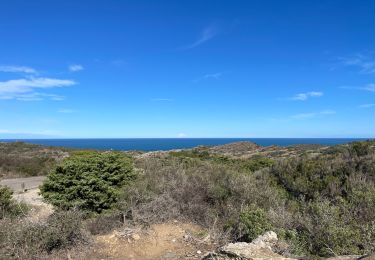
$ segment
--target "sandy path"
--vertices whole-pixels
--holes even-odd
[[[217,246],[210,241],[209,236],[205,235],[207,239],[201,239],[193,238],[206,231],[201,227],[190,223],[170,222],[169,223],[157,224],[151,225],[149,229],[145,230],[134,230],[136,232],[124,237],[124,232],[120,229],[106,235],[100,235],[95,237],[94,248],[83,258],[90,259],[107,259],[120,260],[124,259],[135,260],[169,260],[192,259],[200,259],[205,253],[210,252]]]
[[[38,188],[42,183],[46,177],[44,176],[35,176],[37,177],[18,178],[10,179],[6,179],[0,180],[0,185],[4,185],[7,186],[12,189],[15,193],[23,191],[22,184],[24,184],[24,188],[27,190]]]
[[[53,213],[53,208],[51,205],[44,202],[42,197],[39,193],[40,191],[38,187],[40,186],[46,177],[44,176],[36,176],[38,177],[19,178],[9,179],[5,179],[0,181],[0,185],[8,186],[14,191],[13,198],[19,202],[23,202],[31,206],[27,219],[33,222],[44,221],[47,217]],[[27,190],[24,193],[23,190]]]

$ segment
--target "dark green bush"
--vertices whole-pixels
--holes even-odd
[[[131,159],[122,153],[109,152],[107,153],[88,152],[76,154],[66,159],[51,172],[41,187],[41,193],[46,200],[52,204],[62,209],[68,209],[76,207],[85,210],[99,213],[104,210],[110,208],[117,200],[123,186],[127,184],[135,178]]]
[[[0,209],[4,210],[5,209],[9,207],[12,203],[12,195],[13,193],[11,189],[5,186],[0,186]]]
[[[242,235],[241,240],[246,240],[244,241],[250,242],[254,239],[268,231],[272,230],[272,226],[264,210],[260,208],[253,208],[249,208],[242,211],[239,218],[241,231]]]
[[[272,166],[274,164],[274,160],[272,160],[272,159],[260,156],[256,156],[250,159],[244,160],[242,167],[245,169],[250,171],[253,172],[261,169],[264,168]]]
[[[358,156],[362,156],[366,155],[370,152],[370,148],[371,142],[354,142],[350,145],[353,150],[354,150],[357,155]]]

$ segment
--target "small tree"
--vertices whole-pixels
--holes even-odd
[[[28,207],[23,203],[19,203],[12,198],[13,193],[11,189],[5,186],[0,186],[0,219],[2,219],[6,217],[10,217],[11,218],[16,217],[27,214]]]
[[[53,205],[63,209],[68,209],[76,207],[81,209],[100,213],[103,209],[108,209],[116,202],[122,187],[135,178],[131,159],[123,154],[116,152],[101,153],[95,152],[87,152],[83,153],[78,153],[66,159],[51,172],[47,177],[41,188],[41,193],[44,198]]]

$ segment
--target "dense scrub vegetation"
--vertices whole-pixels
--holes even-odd
[[[81,213],[76,211],[62,211],[52,214],[45,223],[23,222],[19,220],[4,219],[0,221],[0,259],[51,259],[47,254],[54,252],[57,250],[76,246],[80,243],[87,241],[87,236],[82,229],[81,219]],[[58,259],[65,259],[67,255],[65,255]]]
[[[212,239],[220,243],[231,241],[250,241],[266,231],[274,230],[289,246],[283,250],[289,254],[315,258],[336,255],[356,254],[360,255],[375,251],[375,140],[325,148],[318,147],[316,151],[303,149],[283,148],[282,153],[293,151],[293,156],[265,156],[265,154],[243,158],[228,157],[224,154],[214,153],[202,148],[183,151],[140,156],[132,160],[123,153],[76,152],[53,169],[42,188],[42,193],[46,199],[62,210],[74,208],[74,212],[60,211],[50,217],[46,224],[23,225],[16,229],[16,220],[5,217],[0,221],[0,255],[8,251],[12,257],[27,255],[36,256],[71,246],[86,239],[83,227],[92,234],[106,233],[123,224],[124,220],[129,224],[146,225],[176,219],[190,221],[206,227],[209,231]],[[83,214],[85,225],[81,226],[80,214],[76,208],[101,214]],[[11,194],[3,191],[2,201],[9,202]],[[276,149],[272,147],[272,154],[277,153]],[[14,245],[9,252],[9,244]]]
[[[137,166],[145,171],[135,184],[127,188],[126,196],[122,200],[122,208],[132,219],[142,223],[156,222],[176,218],[187,219],[205,226],[215,234],[217,239],[249,241],[264,231],[275,230],[279,236],[290,244],[289,252],[297,255],[322,256],[353,254],[364,254],[375,250],[375,141],[367,141],[333,147],[316,154],[304,154],[274,161],[267,158],[231,159],[198,151],[189,151],[173,152],[171,157],[142,159],[137,162]],[[247,165],[256,165],[257,167],[243,167]]]
[[[89,152],[79,152],[66,159],[51,172],[41,187],[41,193],[44,198],[53,205],[59,208],[64,209],[78,208],[84,210],[101,213],[100,212],[111,207],[116,202],[122,187],[130,182],[135,176],[131,159],[122,153],[108,152],[109,153]]]
[[[4,143],[0,143],[0,177],[24,177],[42,175],[47,175],[49,171],[53,168],[58,161],[68,156],[68,153],[64,149],[40,146],[39,145],[27,144],[22,142]]]
[[[325,256],[333,253],[340,254],[360,254],[375,250],[375,141],[357,142],[350,145],[334,147],[328,150],[323,154],[313,158],[300,157],[279,162],[269,171],[276,179],[280,187],[288,192],[288,201],[296,202],[297,208],[289,211],[293,214],[294,218],[290,219],[288,224],[296,235],[300,244],[306,244],[304,250],[314,254]]]

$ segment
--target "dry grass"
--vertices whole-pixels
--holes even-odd
[[[63,149],[57,148],[47,147],[19,142],[8,143],[0,142],[0,178],[24,177],[42,175],[46,175],[56,163],[69,155],[68,152]]]
[[[60,250],[75,246],[82,242],[86,241],[86,236],[81,227],[81,220],[80,213],[72,211],[70,212],[58,212],[51,215],[45,223],[37,223],[27,222],[20,219],[14,220],[4,219],[0,221],[0,256],[2,256],[6,259],[39,259],[46,258],[51,253]]]

